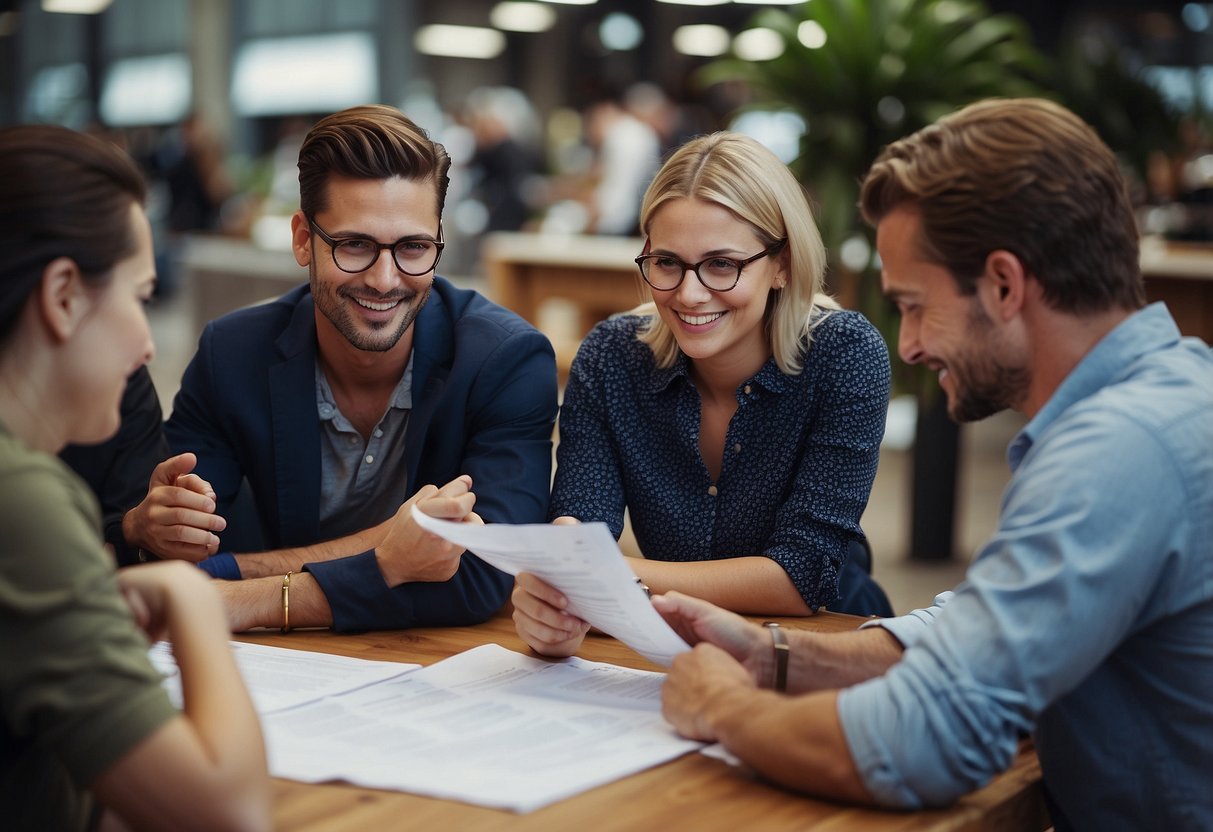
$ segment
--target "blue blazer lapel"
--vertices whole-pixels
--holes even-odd
[[[315,372],[316,350],[314,313],[311,295],[307,293],[301,297],[290,323],[275,343],[283,360],[269,367],[269,378],[273,443],[272,457],[262,462],[273,467],[275,473],[279,540],[287,546],[316,541],[319,532],[320,470],[320,430],[315,397]]]
[[[409,491],[414,493],[421,484],[418,480],[418,465],[423,456],[427,435],[437,406],[451,369],[454,337],[451,308],[445,298],[451,287],[444,279],[436,277],[430,296],[414,322],[412,408],[406,433],[405,444],[408,463]],[[449,428],[462,429],[457,425]]]

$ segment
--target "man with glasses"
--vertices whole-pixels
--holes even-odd
[[[200,562],[212,575],[233,580],[222,585],[233,630],[263,627],[332,626],[339,631],[473,623],[487,618],[505,602],[511,578],[418,528],[410,514],[412,503],[434,515],[471,522],[537,522],[546,518],[556,400],[555,356],[547,339],[519,317],[434,275],[443,250],[441,219],[450,162],[445,150],[400,113],[389,107],[364,105],[318,121],[303,143],[299,159],[301,207],[292,219],[294,258],[309,270],[309,282],[273,302],[224,316],[206,326],[165,428],[173,450],[197,453],[196,472],[208,486],[180,497],[200,540],[221,531],[223,552]],[[250,541],[246,528],[225,529],[224,519],[244,487],[251,495],[262,539]]]
[[[875,227],[884,292],[900,311],[899,355],[936,373],[952,419],[969,422],[1011,407],[1030,419],[1008,448],[1012,476],[1002,499],[998,527],[955,590],[938,595],[935,606],[840,634],[770,631],[686,595],[654,597],[654,605],[697,647],[676,659],[663,691],[664,715],[685,735],[720,743],[762,774],[785,786],[835,799],[908,808],[943,805],[983,785],[1012,762],[1024,733],[1033,735],[1055,829],[1213,829],[1213,351],[1197,338],[1183,338],[1164,304],[1145,305],[1134,215],[1116,157],[1087,124],[1052,101],[1024,99],[979,102],[887,147],[861,187],[860,209]]]

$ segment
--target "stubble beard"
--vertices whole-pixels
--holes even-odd
[[[1011,364],[1003,358],[1010,352],[989,335],[993,332],[992,321],[974,300],[967,321],[970,346],[966,352],[948,362],[948,370],[955,393],[948,401],[948,413],[953,420],[960,423],[979,421],[1014,405],[1025,397],[1030,383],[1030,373],[1025,366]]]
[[[319,310],[352,346],[358,350],[372,352],[386,352],[394,347],[413,324],[419,312],[428,299],[432,287],[427,287],[424,293],[403,291],[383,296],[382,302],[398,301],[407,307],[403,316],[392,331],[384,332],[393,325],[391,321],[369,323],[371,332],[365,331],[348,307],[339,302],[337,298],[344,298],[347,304],[357,304],[351,292],[344,285],[333,289],[331,284],[319,279],[313,262],[308,265],[312,290],[313,300]],[[416,300],[420,293],[420,301]]]

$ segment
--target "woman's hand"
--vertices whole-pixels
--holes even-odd
[[[163,561],[129,567],[118,571],[116,577],[119,588],[137,624],[153,642],[171,638],[169,625],[175,597],[180,597],[178,593],[194,593],[201,595],[214,592],[209,580],[201,570],[185,562]],[[212,602],[217,607],[217,600]]]
[[[520,573],[516,578],[512,599],[514,609],[513,617],[517,633],[531,649],[545,656],[564,657],[573,655],[579,648],[590,627],[588,623],[564,611],[569,604],[565,595],[530,573]]]

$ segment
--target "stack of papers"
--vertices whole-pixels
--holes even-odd
[[[489,643],[424,668],[246,644],[234,644],[237,660],[263,722],[271,775],[307,782],[338,780],[362,786],[403,791],[526,812],[675,758],[703,745],[678,736],[660,716],[660,687],[665,675],[574,658],[550,663]],[[172,686],[177,671],[167,649],[157,644],[155,661],[170,674],[165,685]]]
[[[237,666],[253,701],[256,712],[262,716],[308,703],[398,676],[416,669],[421,665],[394,662],[372,661],[337,655],[278,648],[248,643],[230,642]],[[153,665],[164,676],[163,685],[174,705],[180,710],[183,704],[180,674],[169,643],[161,641],[152,646],[149,655]]]

